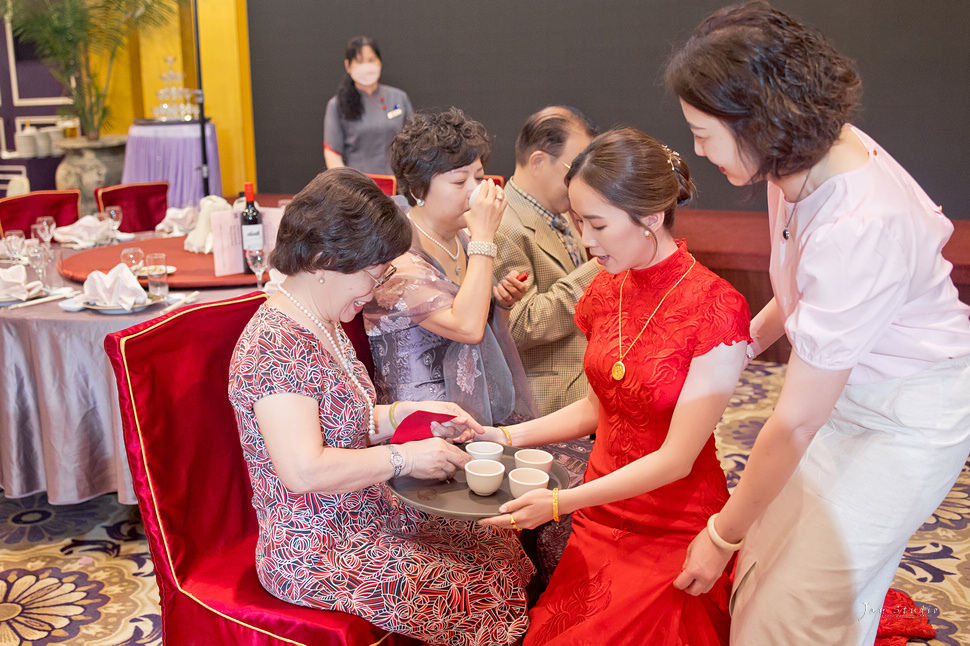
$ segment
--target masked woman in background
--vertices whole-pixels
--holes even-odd
[[[344,65],[346,74],[339,87],[337,93],[327,104],[324,123],[324,153],[327,169],[348,166],[370,174],[391,174],[388,152],[390,144],[413,111],[408,95],[400,89],[379,83],[382,70],[382,60],[379,46],[374,39],[362,35],[347,42]]]

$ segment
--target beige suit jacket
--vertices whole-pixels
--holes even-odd
[[[574,323],[575,304],[601,267],[594,261],[588,261],[575,269],[566,247],[534,206],[513,190],[507,190],[508,204],[495,238],[499,253],[494,264],[494,274],[499,280],[513,270],[517,275],[528,271],[528,290],[524,298],[514,306],[510,314],[510,329],[542,416],[586,396],[588,385],[582,365],[587,340]]]

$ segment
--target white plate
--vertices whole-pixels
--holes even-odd
[[[164,298],[155,295],[147,294],[148,302],[144,303],[136,304],[129,310],[122,307],[110,305],[101,305],[90,303],[83,303],[83,307],[97,312],[103,314],[127,314],[139,312],[149,307],[158,303],[164,302]]]
[[[147,277],[147,267],[142,267],[136,275],[139,277]],[[167,274],[173,274],[178,269],[174,266],[169,265],[166,266]]]
[[[82,311],[86,309],[84,305],[75,302],[74,298],[68,298],[58,302],[58,305],[62,310],[70,312],[78,312]]]

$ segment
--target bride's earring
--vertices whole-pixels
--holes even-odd
[[[425,200],[420,198],[414,198],[416,203],[416,206],[421,207],[425,206]],[[413,198],[413,193],[412,196]]]

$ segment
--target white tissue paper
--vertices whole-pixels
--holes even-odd
[[[170,237],[184,236],[194,229],[198,218],[199,212],[195,205],[183,208],[168,208],[164,219],[156,225],[155,231]]]
[[[53,234],[53,239],[59,243],[74,246],[78,248],[85,248],[94,246],[99,243],[108,241],[114,237],[110,220],[99,220],[96,216],[88,215],[82,217],[74,224],[56,227]]]
[[[213,247],[213,241],[211,233],[211,225],[210,214],[215,211],[226,210],[231,208],[228,202],[221,197],[209,195],[201,200],[198,218],[195,227],[187,236],[184,245],[185,250],[197,253],[212,253]]]
[[[0,301],[13,300],[25,300],[38,294],[42,291],[43,286],[40,281],[33,281],[28,283],[26,280],[26,268],[22,265],[15,265],[8,268],[0,268]]]
[[[127,265],[119,263],[106,274],[97,270],[90,273],[84,283],[83,293],[74,298],[77,303],[90,303],[104,306],[117,307],[129,310],[135,305],[148,302],[147,294]]]

